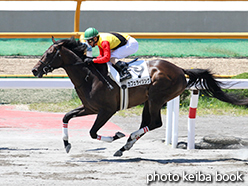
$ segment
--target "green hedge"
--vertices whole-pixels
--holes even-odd
[[[192,56],[201,57],[248,57],[248,40],[226,39],[138,39],[139,45],[139,50],[132,56],[150,56],[173,57],[188,57]],[[52,39],[0,39],[0,55],[2,56],[9,55],[7,56],[16,55],[28,55],[39,56],[43,54],[52,43]],[[93,48],[93,56],[97,56],[99,54],[98,47]]]

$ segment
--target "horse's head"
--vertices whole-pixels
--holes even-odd
[[[49,73],[47,72],[51,72],[55,69],[60,67],[62,62],[61,57],[60,51],[62,46],[55,42],[54,38],[52,38],[53,42],[53,46],[52,44],[45,52],[42,56],[38,63],[33,67],[32,71],[34,76],[36,76],[40,78],[44,76],[42,75]]]
[[[53,71],[53,70],[64,66],[67,61],[75,61],[73,60],[68,60],[68,56],[71,54],[72,55],[79,60],[85,56],[87,46],[81,45],[80,41],[76,41],[74,38],[56,41],[55,41],[53,37],[52,38],[53,44],[48,48],[42,56],[38,63],[33,67],[32,71],[34,76],[41,78],[43,77],[43,75]]]

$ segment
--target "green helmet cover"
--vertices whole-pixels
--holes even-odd
[[[98,36],[99,34],[98,30],[95,29],[95,28],[89,27],[91,28],[86,29],[84,35],[84,40],[88,40],[93,38],[94,37]]]

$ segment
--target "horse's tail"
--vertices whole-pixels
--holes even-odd
[[[223,83],[214,79],[213,75],[209,70],[203,69],[183,69],[184,73],[189,76],[189,80],[187,86],[189,88],[193,86],[194,86],[198,89],[204,89],[204,91],[208,96],[216,98],[222,101],[236,105],[248,105],[248,99],[238,99],[238,96],[233,94],[228,94],[222,91],[221,89],[221,85],[225,85]]]

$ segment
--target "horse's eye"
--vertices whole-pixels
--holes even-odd
[[[53,53],[53,48],[50,48],[48,51],[48,53]]]

